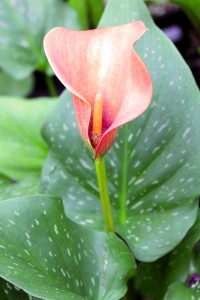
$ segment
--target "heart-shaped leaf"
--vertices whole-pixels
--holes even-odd
[[[123,296],[126,290],[126,282],[133,274],[135,267],[134,262],[129,250],[124,243],[113,234],[104,233],[92,231],[72,222],[72,221],[64,216],[64,212],[61,199],[40,195],[17,198],[0,202],[0,262],[0,275],[5,279],[18,286],[34,296],[49,300],[68,299],[79,300],[83,299],[98,300],[116,300]]]
[[[127,0],[122,3],[118,0],[111,0],[108,4],[102,19],[100,26],[117,25],[139,19],[143,21],[149,30],[136,45],[136,50],[146,63],[152,77],[154,91],[152,104],[146,113],[129,124],[120,129],[115,145],[107,155],[109,187],[116,229],[127,242],[136,258],[143,261],[153,261],[171,251],[183,238],[196,219],[198,206],[197,198],[200,193],[200,178],[199,174],[200,158],[199,120],[200,110],[200,97],[199,92],[191,73],[173,45],[154,24],[148,11],[143,2],[138,0]],[[83,145],[77,129],[72,106],[68,94],[64,93],[57,107],[47,120],[43,131],[44,136],[50,148],[50,153],[43,172],[42,190],[48,193],[61,196],[64,200],[66,212],[72,219],[94,228],[103,229],[103,224],[94,167],[92,161],[92,155]]]
[[[48,63],[44,54],[43,47],[43,37],[50,29],[56,26],[64,26],[74,28],[78,28],[77,20],[75,12],[70,8],[61,0],[20,0],[16,1],[12,0],[2,0],[0,3],[0,18],[1,22],[0,31],[0,67],[11,76],[17,79],[21,79],[26,77],[31,74],[35,70],[48,70]]]
[[[47,101],[47,98],[42,98],[37,100],[27,101],[20,99],[22,98],[6,97],[0,97],[0,103],[1,107],[0,112],[0,155],[0,173],[4,174],[7,177],[18,181],[18,180],[22,179],[28,175],[35,175],[39,178],[42,165],[47,153],[47,149],[45,144],[40,135],[40,129],[45,118],[50,109],[55,105],[54,101]]]

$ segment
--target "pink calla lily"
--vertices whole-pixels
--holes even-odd
[[[152,95],[152,85],[150,76],[148,71],[142,60],[133,49],[134,43],[143,35],[146,30],[145,25],[140,20],[132,23],[124,25],[84,31],[76,31],[65,28],[55,28],[48,32],[44,40],[44,46],[47,57],[52,68],[59,79],[72,93],[77,120],[80,131],[84,139],[94,151],[94,157],[103,156],[109,149],[114,142],[118,127],[134,119],[143,113],[148,107],[150,103]],[[95,119],[98,115],[102,118],[101,131],[97,141],[94,143],[92,133]],[[99,96],[102,101],[102,114],[101,109],[95,113],[95,99]]]

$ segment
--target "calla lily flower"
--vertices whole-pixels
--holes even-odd
[[[102,156],[109,150],[115,139],[118,127],[134,119],[143,113],[148,107],[150,103],[152,95],[152,85],[150,76],[146,67],[141,59],[134,50],[133,46],[138,39],[144,34],[147,29],[142,21],[136,21],[132,23],[114,27],[110,27],[84,31],[76,31],[65,28],[57,27],[48,32],[44,40],[44,46],[47,57],[52,68],[57,76],[64,85],[69,89],[72,94],[78,125],[83,138],[94,151],[94,157]]]

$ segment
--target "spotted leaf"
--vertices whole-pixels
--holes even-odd
[[[146,296],[153,299],[158,300],[163,299],[173,283],[186,283],[192,279],[195,274],[199,274],[200,272],[199,266],[200,266],[198,258],[199,254],[199,245],[198,241],[200,240],[200,214],[195,223],[181,243],[169,254],[155,262],[149,263],[141,263],[136,276],[136,288]]]
[[[50,300],[67,299],[79,300],[83,299],[94,300],[116,300],[122,297],[126,291],[126,282],[133,274],[135,267],[134,261],[129,250],[122,241],[117,238],[114,234],[103,233],[87,229],[73,222],[65,216],[61,199],[43,195],[20,197],[0,202],[0,276],[34,296]]]
[[[102,19],[100,26],[117,25],[135,20],[142,20],[149,29],[144,38],[137,43],[136,50],[144,60],[153,80],[153,101],[147,112],[129,124],[120,129],[118,136],[113,148],[107,154],[107,166],[109,182],[109,188],[116,230],[126,241],[137,259],[144,261],[153,261],[171,251],[184,237],[189,229],[194,223],[197,215],[200,180],[199,174],[200,160],[199,118],[200,112],[200,100],[199,91],[189,69],[173,45],[154,24],[148,11],[143,2],[138,0],[127,0],[122,2],[118,0],[111,0],[108,4]],[[102,215],[92,155],[84,145],[80,138],[69,93],[65,91],[54,111],[50,114],[43,129],[43,134],[48,144],[50,151],[48,159],[43,170],[42,185],[42,192],[58,195],[63,198],[66,212],[69,217],[81,224],[104,230]]]

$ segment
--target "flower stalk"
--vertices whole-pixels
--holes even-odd
[[[106,171],[105,158],[103,157],[98,157],[95,161],[96,170],[98,183],[100,196],[101,201],[102,205],[103,212],[105,223],[107,233],[108,232],[115,232],[114,229],[114,225],[111,210],[110,200],[109,195],[107,181]]]

